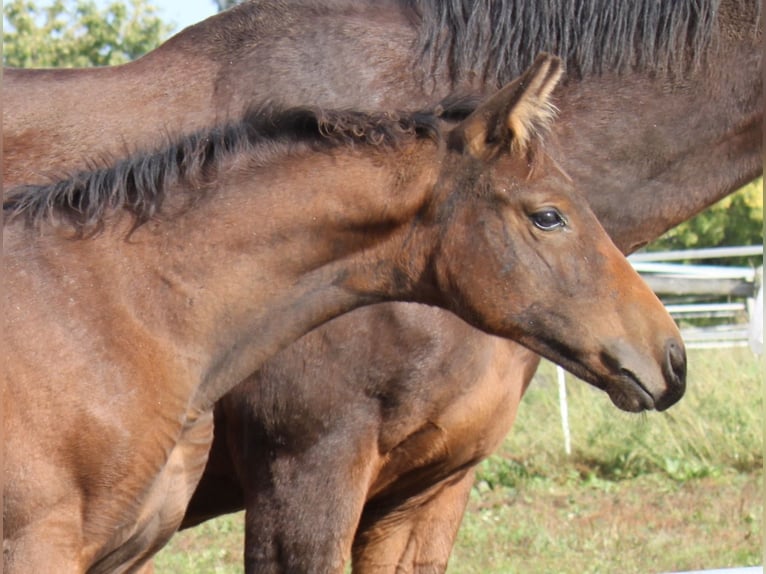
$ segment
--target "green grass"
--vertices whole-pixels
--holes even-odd
[[[646,475],[609,484],[566,483],[532,484],[522,492],[474,492],[450,565],[450,574],[507,573],[656,573],[761,564],[760,532],[762,524],[762,499],[761,478],[755,474],[728,473],[714,478],[695,479],[682,483],[672,482],[657,475]]]
[[[481,465],[448,574],[509,573],[653,573],[762,564],[763,531],[763,365],[745,348],[714,351],[690,351],[687,395],[667,412],[633,415],[616,410],[606,395],[571,377],[567,377],[572,456],[564,453],[554,367],[544,363],[524,399],[514,428],[499,451]],[[242,514],[235,514],[177,535],[156,559],[157,574],[241,572]]]
[[[565,455],[554,367],[543,364],[523,401],[513,430],[499,452],[481,465],[473,495],[450,566],[450,574],[489,572],[513,573],[660,572],[762,564],[763,502],[763,368],[746,348],[715,351],[689,351],[688,392],[682,401],[666,412],[632,415],[615,410],[605,395],[572,378],[567,379],[572,455]]]
[[[554,367],[548,362],[542,365],[524,398],[513,430],[497,455],[482,465],[484,478],[494,483],[499,479],[496,468],[514,478],[542,476],[558,482],[573,475],[585,479],[589,477],[616,480],[659,472],[675,480],[699,478],[730,470],[745,472],[761,469],[763,464],[762,391],[762,375],[759,363],[746,347],[715,351],[690,350],[687,393],[679,403],[663,413],[652,412],[639,415],[621,412],[614,408],[605,394],[571,377],[567,377],[569,417],[573,454],[568,458],[563,452],[563,440]]]
[[[192,529],[177,534],[166,548],[158,554],[155,560],[155,574],[169,573],[186,574],[235,574],[243,572],[242,559],[244,541],[243,512],[232,515],[224,516],[204,523]]]

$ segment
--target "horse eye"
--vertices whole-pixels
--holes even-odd
[[[547,208],[532,214],[530,217],[535,226],[544,231],[550,231],[565,226],[566,223],[562,215],[555,208]]]

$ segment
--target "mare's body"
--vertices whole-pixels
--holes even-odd
[[[142,564],[178,527],[211,445],[213,404],[276,352],[317,325],[358,307],[386,300],[409,300],[443,306],[490,333],[506,336],[559,363],[606,391],[618,407],[633,411],[668,408],[684,394],[685,355],[675,323],[610,240],[564,173],[543,153],[537,133],[551,118],[550,95],[561,73],[559,60],[540,56],[531,70],[455,125],[427,112],[404,116],[304,110],[252,114],[237,124],[186,136],[168,147],[49,185],[18,188],[4,202],[3,424],[5,443],[3,486],[4,572],[123,572]],[[363,490],[383,460],[358,459],[355,485]],[[573,258],[582,262],[576,271],[568,264]]]
[[[209,464],[184,520],[187,527],[217,514],[246,508],[246,562],[254,571],[331,569],[341,555],[337,532],[354,531],[354,569],[359,572],[444,571],[472,481],[474,464],[492,452],[512,424],[521,397],[539,360],[534,354],[512,342],[488,338],[435,309],[396,305],[362,309],[311,334],[281,353],[217,405],[217,432]],[[589,200],[618,244],[629,251],[754,176],[760,168],[760,108],[756,76],[738,76],[742,70],[727,69],[723,59],[713,66],[671,79],[657,62],[616,71],[616,67],[602,62],[602,75],[578,61],[585,78],[577,74],[555,93],[570,126],[556,124],[549,148],[579,181],[595,182]],[[736,26],[733,5],[724,3],[722,19],[713,25],[714,35],[723,34],[731,54],[746,54],[753,74],[761,53],[747,33],[726,38],[733,28],[750,29],[746,16]],[[356,457],[368,452],[386,453],[388,462],[366,492],[352,490],[350,469]],[[346,85],[337,93],[328,93],[331,87],[355,76],[343,75],[325,85],[316,79],[319,98],[352,98],[364,87]],[[268,86],[280,85],[279,66],[264,54]],[[317,70],[326,75],[343,49],[334,45],[335,56],[315,60]],[[345,381],[348,388],[339,396],[325,393],[324,381]],[[587,122],[595,118],[599,129],[594,141],[581,142]],[[393,83],[373,88],[384,101],[403,86]],[[705,150],[724,150],[732,162],[709,162]],[[729,100],[732,74],[740,97]],[[345,509],[364,507],[361,521]],[[326,493],[333,490],[346,495],[344,504]],[[296,86],[281,86],[287,97],[295,97]],[[584,116],[569,114],[570,101]],[[283,63],[293,51],[277,51]],[[557,147],[563,142],[573,142],[573,149]],[[635,140],[624,133],[641,133]]]
[[[382,305],[375,309],[377,321],[362,322],[353,317],[367,308],[333,320],[333,328],[314,331],[287,349],[216,404],[215,435],[209,463],[187,510],[183,527],[189,527],[211,517],[246,508],[246,572],[341,572],[351,538],[354,572],[442,572],[446,567],[474,476],[474,466],[496,448],[512,425],[522,395],[540,360],[536,354],[513,342],[494,337],[470,338],[453,346],[453,354],[435,361],[431,346],[450,343],[456,331],[446,314],[421,306],[406,315],[395,312],[400,306]],[[360,459],[380,459],[376,473],[360,489],[354,470]]]

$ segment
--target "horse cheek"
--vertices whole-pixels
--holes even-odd
[[[519,297],[519,284],[524,284],[522,253],[524,252],[510,220],[499,210],[490,215],[476,220],[467,230],[466,249],[464,262],[471,262],[463,271],[469,284],[466,290],[465,300],[472,314],[484,317],[486,322],[482,326],[497,334],[507,336],[512,335],[517,326],[517,318],[524,305],[523,297]]]

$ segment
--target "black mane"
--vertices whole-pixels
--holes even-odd
[[[541,0],[400,0],[418,15],[421,27],[419,40],[422,62],[431,70],[446,69],[453,82],[477,76],[481,80],[500,86],[521,74],[541,51],[556,54],[566,62],[568,77],[578,77],[610,71],[620,73],[632,68],[651,70],[660,73],[685,73],[696,68],[704,58],[706,51],[713,46],[718,32],[719,0]],[[760,19],[760,9],[743,0],[741,9],[751,9],[755,18]]]
[[[297,108],[281,110],[271,105],[252,111],[241,121],[181,137],[162,149],[148,153],[135,154],[110,165],[78,172],[69,177],[48,185],[23,185],[9,191],[2,204],[6,223],[22,216],[33,227],[52,219],[60,220],[72,226],[78,237],[94,234],[103,229],[106,217],[118,209],[125,209],[134,218],[134,229],[146,222],[161,210],[169,188],[180,183],[189,189],[191,200],[202,194],[217,174],[222,161],[237,154],[246,153],[257,160],[266,162],[300,148],[327,150],[342,146],[364,145],[379,148],[391,148],[416,138],[439,139],[438,120],[462,114],[474,106],[469,102],[456,99],[441,106],[439,113],[423,112],[401,114],[348,111],[326,111],[310,108]]]
[[[695,71],[715,47],[727,15],[732,22],[752,22],[752,28],[733,31],[744,34],[760,34],[761,5],[757,0],[602,0],[390,0],[397,5],[417,30],[418,67],[424,76],[437,71],[455,84],[464,80],[475,80],[500,87],[524,72],[540,51],[556,55],[565,61],[568,79],[606,73],[624,73],[634,70],[659,74],[684,74]],[[251,49],[253,37],[270,21],[261,14],[269,11],[269,18],[297,18],[296,14],[310,15],[352,14],[363,18],[365,5],[388,5],[378,0],[296,0],[284,6],[267,0],[252,0],[233,7],[225,18],[198,26],[213,26],[217,57],[230,57],[232,51]]]

